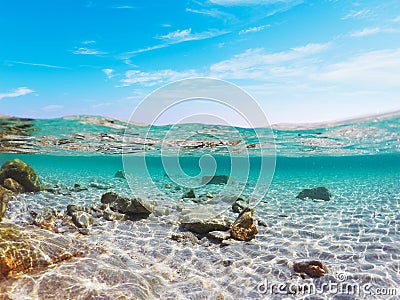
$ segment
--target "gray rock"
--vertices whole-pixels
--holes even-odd
[[[243,198],[239,198],[232,204],[232,208],[233,212],[237,213],[241,213],[243,210],[249,206],[249,201],[247,200],[241,199]]]
[[[187,230],[195,233],[202,234],[206,234],[212,231],[225,231],[229,230],[231,223],[225,216],[222,216],[209,219],[207,218],[203,219],[196,216],[192,216],[188,215],[181,222],[182,226]]]
[[[2,166],[0,170],[0,183],[3,184],[5,179],[11,178],[19,183],[23,187],[26,192],[35,192],[43,190],[43,184],[39,177],[35,172],[29,165],[22,161],[18,159],[13,159],[15,160],[6,161]]]
[[[73,204],[69,204],[67,207],[67,215],[72,216],[72,214],[79,211],[88,212],[89,212],[89,209],[86,207],[85,207],[78,205]]]
[[[190,199],[196,198],[195,192],[194,189],[189,189],[187,192],[186,191],[182,197],[183,198],[192,198]]]
[[[126,219],[125,215],[117,212],[112,211],[111,209],[107,207],[104,211],[103,214],[103,218],[109,221],[116,221],[114,220],[120,221],[124,221]]]
[[[228,231],[212,231],[207,234],[207,237],[211,239],[216,241],[221,242],[230,238],[230,232]]]
[[[0,222],[7,208],[7,205],[11,198],[12,198],[13,194],[11,191],[1,186],[0,187]]]
[[[126,214],[139,214],[148,215],[152,213],[155,207],[143,199],[137,197],[133,198],[122,197],[117,194],[113,192],[109,192],[104,194],[101,199],[101,203],[108,204],[111,209],[118,212]]]
[[[331,194],[327,188],[323,187],[316,187],[318,188],[306,189],[305,189],[299,193],[296,197],[297,198],[302,199],[309,198],[314,200],[315,199],[319,199],[323,200],[328,201],[330,200],[332,195]]]
[[[118,170],[115,174],[114,176],[115,178],[126,179],[125,174],[123,170]]]
[[[198,239],[193,233],[189,232],[184,232],[182,233],[173,233],[171,237],[171,239],[176,241],[179,242],[189,242],[193,244],[198,244],[199,240]]]
[[[215,175],[211,176],[203,176],[202,179],[202,184],[227,184],[229,180],[229,176],[225,175]]]
[[[84,191],[87,190],[87,187],[82,186],[81,184],[75,183],[73,189],[73,191],[78,192]]]
[[[82,211],[77,211],[72,213],[72,220],[75,225],[79,228],[86,228],[93,224],[94,220],[93,216],[90,214],[86,212]]]

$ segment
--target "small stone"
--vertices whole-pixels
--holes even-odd
[[[0,221],[1,221],[7,208],[7,205],[8,203],[11,199],[13,195],[13,193],[9,190],[1,186],[0,187]]]
[[[79,228],[78,232],[79,230],[79,234],[80,233],[84,235],[89,235],[90,234],[90,230],[87,228]]]
[[[182,233],[173,233],[171,237],[171,239],[176,241],[179,242],[190,242],[193,244],[198,244],[199,240],[198,239],[193,233],[189,232],[184,232]]]
[[[80,185],[81,184],[75,183],[73,189],[73,191],[78,192],[84,191],[88,189],[87,188]]]
[[[89,209],[86,207],[85,207],[78,205],[73,204],[69,204],[67,207],[67,215],[72,216],[73,214],[74,213],[79,211],[88,212],[89,212]]]
[[[169,183],[166,183],[165,186],[166,189],[171,189],[172,187],[173,186]]]
[[[113,192],[109,192],[102,195],[101,203],[108,204],[111,209],[118,212],[126,214],[135,214],[148,215],[152,213],[155,207],[143,199],[137,197],[133,198],[122,197],[117,194]]]
[[[184,198],[196,198],[195,192],[194,189],[190,189],[181,197]]]
[[[293,269],[294,268],[295,273],[304,273],[314,278],[322,277],[323,276],[329,272],[326,266],[323,262],[315,260],[311,261],[298,263],[294,263]]]
[[[4,178],[3,186],[9,190],[17,194],[22,193],[26,192],[25,191],[24,187],[19,183],[13,179],[11,178],[6,178],[5,180]]]
[[[15,160],[6,161],[2,166],[0,170],[0,181],[2,184],[6,178],[11,178],[19,183],[23,187],[26,192],[35,192],[43,190],[43,184],[39,177],[35,172],[29,165],[22,161],[18,159],[13,159]]]
[[[328,201],[331,199],[331,194],[327,188],[323,187],[316,187],[318,188],[306,189],[305,189],[299,193],[296,197],[296,198],[301,199],[309,198],[313,200],[315,199],[319,199],[323,200]]]
[[[83,211],[77,211],[72,213],[72,220],[75,225],[79,228],[86,228],[93,224],[94,223],[94,219],[92,215]]]
[[[112,211],[110,208],[106,208],[103,213],[103,218],[109,221],[116,221],[114,220],[120,221],[124,221],[126,219],[124,214],[123,214],[116,212]]]
[[[212,231],[207,234],[207,237],[218,242],[221,242],[230,238],[230,232],[228,231]]]
[[[241,198],[239,198],[232,204],[232,208],[233,212],[237,213],[241,213],[243,210],[249,206],[249,202]]]
[[[114,176],[115,178],[126,179],[125,174],[123,170],[118,170],[115,174]]]
[[[95,180],[94,180],[89,183],[89,186],[100,190],[106,190],[112,188],[112,184],[109,183],[99,182]]]
[[[243,241],[249,241],[254,238],[257,233],[258,233],[258,229],[254,223],[253,217],[254,211],[250,208],[245,208],[240,214],[232,226],[230,230],[231,237],[238,240]]]
[[[229,176],[225,175],[215,175],[211,176],[203,176],[202,179],[202,184],[227,184],[229,180]]]

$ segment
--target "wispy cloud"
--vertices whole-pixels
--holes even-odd
[[[63,105],[59,105],[51,104],[53,105],[49,105],[42,107],[42,110],[49,112],[50,111],[58,111],[64,108],[64,106]]]
[[[80,47],[73,51],[73,54],[80,55],[102,55],[107,54],[107,52],[103,52],[98,50],[85,47]]]
[[[95,44],[97,42],[94,40],[86,40],[81,43],[85,45],[91,44]]]
[[[133,55],[142,53],[152,51],[158,49],[164,48],[168,46],[168,44],[160,44],[158,45],[152,46],[135,50],[128,52],[122,55],[121,57],[125,60],[129,57]]]
[[[114,77],[114,70],[110,68],[107,68],[102,70],[104,74],[109,78],[107,79],[112,79],[110,78]]]
[[[260,48],[247,50],[243,53],[236,55],[233,58],[216,63],[210,67],[211,75],[217,77],[234,79],[247,79],[251,78],[256,79],[264,79],[273,72],[282,71],[284,70],[279,64],[296,60],[297,59],[309,57],[321,52],[329,47],[330,43],[320,44],[311,43],[304,46],[292,48],[292,50],[273,53],[266,53],[264,49]]]
[[[349,12],[348,14],[341,18],[344,20],[349,19],[360,19],[367,18],[372,15],[370,14],[372,13],[371,10],[367,9],[362,9],[364,10],[354,10]]]
[[[398,32],[398,30],[396,30],[393,28],[382,28],[376,27],[374,28],[364,28],[363,30],[351,33],[350,36],[355,37],[362,37],[371,35],[379,33],[389,33]]]
[[[128,86],[134,84],[140,84],[146,86],[153,86],[158,84],[170,82],[191,77],[198,76],[198,73],[194,70],[188,70],[180,72],[173,70],[168,69],[164,70],[160,70],[152,72],[143,72],[139,70],[130,70],[125,73],[125,78],[121,81],[124,86]]]
[[[226,18],[230,19],[233,18],[233,15],[223,12],[217,9],[200,9],[186,8],[186,11],[191,13],[198,14],[211,17],[218,18]]]
[[[399,23],[400,21],[400,16],[398,16],[392,20],[394,21],[392,22]]]
[[[235,6],[254,5],[268,5],[278,3],[285,3],[296,2],[292,0],[210,0],[210,2],[218,5],[227,6]]]
[[[211,30],[197,33],[192,33],[192,28],[188,28],[188,29],[181,30],[177,30],[169,33],[165,35],[159,36],[158,38],[165,41],[169,44],[175,44],[190,41],[208,39],[214,37],[227,33],[226,31],[215,30]]]
[[[239,34],[240,35],[250,33],[258,32],[263,30],[271,26],[269,25],[263,25],[261,26],[253,27],[246,29],[240,31]]]
[[[400,74],[398,71],[400,68],[400,48],[398,49],[391,49],[367,52],[350,58],[346,61],[333,64],[327,67],[326,70],[317,75],[315,79],[329,81],[335,83],[339,83],[343,86],[349,86],[356,87],[360,89],[372,88],[386,90],[384,89],[394,88],[398,90],[398,82],[400,82]]]
[[[19,61],[8,61],[7,63],[12,65],[13,64],[27,65],[31,66],[40,67],[48,68],[59,69],[67,69],[66,67],[53,65],[47,64],[38,63],[34,63]]]
[[[135,9],[135,8],[134,6],[126,5],[116,5],[118,6],[114,6],[113,8],[120,9]]]
[[[355,37],[361,37],[370,35],[375,34],[381,32],[381,29],[377,27],[373,28],[364,28],[363,30],[351,33],[350,36]]]
[[[20,87],[18,88],[13,90],[7,93],[0,93],[0,100],[6,98],[10,98],[22,96],[35,92],[33,90],[27,87]]]
[[[171,45],[178,44],[183,42],[201,40],[207,39],[219,36],[225,34],[229,33],[228,31],[212,30],[196,33],[192,33],[192,28],[181,30],[177,30],[164,35],[156,36],[156,38],[163,41],[163,43],[156,45],[127,52],[120,56],[121,58],[125,60],[131,56],[134,55],[159,49],[165,48]]]

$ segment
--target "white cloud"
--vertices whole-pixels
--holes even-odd
[[[171,27],[171,24],[165,23],[160,26],[167,28]]]
[[[200,9],[186,8],[186,11],[192,13],[203,15],[211,17],[220,18],[230,19],[234,18],[233,15],[223,12],[220,11],[216,9]]]
[[[367,9],[362,9],[364,10],[351,11],[346,15],[342,18],[343,20],[350,19],[361,19],[368,18],[371,14],[371,10]]]
[[[394,21],[392,22],[399,23],[400,21],[400,16],[398,16],[392,20]]]
[[[160,70],[152,72],[144,72],[137,70],[130,70],[125,73],[126,78],[122,80],[123,85],[126,86],[134,84],[141,84],[147,86],[152,86],[163,83],[166,83],[190,77],[198,76],[197,72],[193,70],[189,70],[181,72],[176,71],[168,69],[164,70]]]
[[[34,92],[34,91],[27,87],[20,87],[16,89],[11,91],[12,92],[4,93],[0,94],[0,100],[6,98],[10,98],[22,96],[29,94]]]
[[[114,77],[114,70],[109,68],[104,69],[102,70],[105,75],[110,79],[110,78]]]
[[[323,44],[311,44],[313,43],[300,47],[290,49],[292,50],[274,53],[266,53],[262,48],[254,49],[247,49],[244,53],[236,55],[232,58],[215,64],[210,67],[212,76],[227,78],[245,79],[248,78],[265,78],[269,73],[278,70],[270,67],[272,66],[302,58],[305,58],[321,52],[329,47],[329,43]]]
[[[134,6],[124,5],[119,5],[121,6],[116,6],[113,8],[120,9],[135,9],[135,7]]]
[[[261,31],[271,26],[269,25],[262,25],[262,26],[247,28],[249,29],[241,30],[239,33],[239,35],[250,33],[257,32]]]
[[[47,111],[58,111],[64,108],[64,106],[60,105],[48,105],[44,107],[42,107],[42,110]]]
[[[86,40],[81,43],[87,45],[90,44],[94,44],[97,42],[94,40]]]
[[[81,47],[72,52],[74,53],[72,54],[83,55],[99,55],[108,54],[105,52],[99,51],[97,50],[84,47]]]
[[[14,64],[28,65],[30,66],[41,67],[57,69],[66,69],[68,68],[60,66],[45,64],[37,63],[33,63],[18,61],[10,61],[7,63]]]
[[[398,30],[396,30],[393,28],[382,28],[376,27],[374,28],[364,28],[363,30],[351,33],[350,36],[353,37],[362,37],[371,35],[379,33],[391,33],[398,32]]]
[[[346,61],[330,65],[321,72],[315,76],[317,80],[325,81],[343,86],[351,87],[354,89],[381,89],[383,90],[393,88],[399,90],[400,74],[398,71],[400,68],[400,49],[392,49],[388,50],[372,51],[351,58]]]
[[[156,38],[164,41],[164,43],[135,50],[125,53],[120,57],[125,60],[131,56],[137,54],[151,51],[168,47],[168,46],[185,42],[189,41],[202,40],[222,35],[228,33],[227,31],[212,30],[198,33],[192,33],[192,28],[181,30],[177,30],[164,35],[158,36]]]
[[[278,3],[282,3],[294,2],[290,0],[242,0],[210,0],[210,2],[218,5],[229,6],[235,6],[254,5],[268,5]]]
[[[188,27],[188,29],[181,30],[177,30],[169,33],[165,35],[159,36],[158,38],[165,41],[170,44],[174,44],[189,41],[206,39],[218,36],[223,34],[227,32],[225,31],[213,30],[197,33],[192,33],[192,29]]]
[[[361,37],[370,35],[375,34],[381,32],[381,29],[377,27],[373,28],[364,28],[363,30],[355,32],[350,34],[350,36],[355,37]]]

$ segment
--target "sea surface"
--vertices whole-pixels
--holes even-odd
[[[59,214],[64,214],[68,204],[101,205],[100,198],[105,192],[112,191],[127,197],[140,196],[156,206],[155,212],[145,219],[134,221],[108,221],[99,217],[89,229],[89,234],[59,233],[73,236],[93,248],[102,247],[102,252],[65,261],[31,274],[21,274],[0,283],[0,299],[389,299],[400,299],[400,114],[391,114],[335,124],[297,127],[285,126],[257,130],[213,125],[191,124],[156,127],[133,125],[117,120],[100,117],[70,117],[48,120],[0,118],[0,165],[11,159],[18,158],[29,164],[48,187],[57,188],[59,193],[42,192],[21,194],[10,202],[3,221],[32,227],[32,211],[37,214],[47,208],[55,209]],[[259,232],[250,242],[231,241],[222,245],[201,236],[198,243],[174,241],[171,236],[183,231],[180,222],[185,215],[200,209],[216,216],[223,214],[233,221],[237,216],[230,207],[237,196],[248,200],[254,209]],[[293,262],[323,260],[330,273],[318,279],[302,278],[293,272]],[[324,186],[332,193],[332,199],[328,201],[295,198],[303,189]],[[201,177],[214,174],[231,176],[228,184],[202,184]],[[194,188],[197,199],[181,198],[189,188]],[[300,289],[307,284],[317,288],[310,294]],[[118,170],[125,170],[126,179],[114,177]]]

